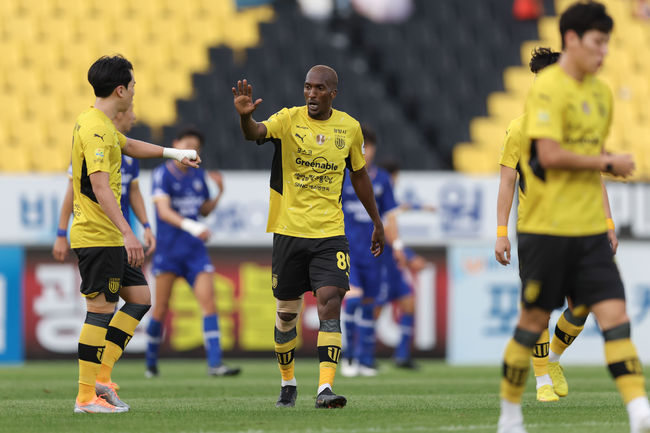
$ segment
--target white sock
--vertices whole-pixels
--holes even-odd
[[[499,421],[499,424],[513,424],[519,422],[523,422],[523,416],[521,408],[521,404],[517,403],[513,403],[507,400],[502,398],[501,401],[501,409]]]
[[[650,416],[650,405],[647,397],[643,396],[644,397],[639,397],[627,403],[626,408],[628,412],[629,417],[631,426],[635,426],[643,419]]]
[[[328,388],[331,390],[332,389],[331,385],[332,384],[326,383],[322,385],[318,388],[317,394],[319,394],[323,391]]]
[[[289,381],[283,379],[282,382],[281,386],[283,387],[286,386],[297,386],[297,382],[295,377],[290,380],[287,380]]]
[[[560,360],[561,354],[557,354],[551,350],[549,350],[549,362],[559,362]]]
[[[548,373],[544,375],[540,376],[535,376],[536,382],[536,388],[537,390],[543,386],[546,385],[553,385],[552,381]]]

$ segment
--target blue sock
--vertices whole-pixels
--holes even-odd
[[[374,317],[374,303],[365,304],[361,303],[361,318],[360,322],[357,322],[358,336],[359,336],[357,358],[362,365],[369,366],[374,366],[375,356],[375,340]]]
[[[355,320],[355,315],[361,299],[357,296],[352,298],[347,298],[345,302],[343,320],[343,324],[345,331],[345,343],[344,354],[347,359],[355,359],[355,349],[357,337],[356,332],[357,332]]]
[[[146,330],[147,338],[147,346],[145,355],[146,359],[146,363],[147,367],[152,367],[152,368],[157,366],[158,354],[160,345],[162,341],[162,323],[152,318],[151,318],[149,322]]]
[[[395,351],[395,359],[399,361],[405,361],[411,359],[411,343],[413,335],[414,325],[414,316],[411,314],[402,314],[399,324],[401,335],[401,339]]]
[[[216,314],[203,317],[203,325],[204,339],[208,364],[211,367],[216,367],[221,365],[220,333],[218,323],[218,315]]]

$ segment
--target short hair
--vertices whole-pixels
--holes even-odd
[[[201,147],[204,145],[205,139],[203,133],[193,126],[187,126],[180,130],[177,134],[175,140],[179,141],[187,137],[194,137],[198,140]]]
[[[109,97],[114,90],[121,85],[127,87],[132,78],[132,73],[133,67],[130,61],[118,54],[114,56],[103,56],[96,60],[91,66],[88,71],[88,80],[93,88],[95,96],[100,97]]]
[[[361,124],[361,129],[363,137],[365,144],[369,142],[376,146],[377,142],[377,136],[373,129],[368,125],[367,124],[363,124],[362,126]]]
[[[559,25],[562,42],[562,48],[565,49],[565,44],[564,37],[569,30],[573,30],[581,38],[588,30],[597,30],[606,33],[610,33],[613,28],[613,19],[608,15],[604,5],[595,1],[588,0],[575,3],[565,10],[560,17]]]
[[[552,51],[550,48],[544,47],[539,47],[533,50],[529,64],[530,71],[536,74],[536,73],[548,66],[557,62],[561,53]]]

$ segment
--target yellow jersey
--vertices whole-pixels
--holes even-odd
[[[363,154],[363,137],[359,122],[344,112],[333,109],[331,117],[326,120],[317,120],[309,117],[306,106],[282,109],[263,122],[267,129],[266,138],[258,143],[270,141],[276,146],[272,164],[270,183],[270,201],[267,231],[290,236],[306,238],[319,238],[345,235],[341,198],[342,188],[346,167],[355,172],[365,166]]]
[[[520,169],[519,164],[522,144],[525,138],[523,133],[524,115],[520,115],[509,123],[501,150],[499,164],[503,166],[508,167],[520,173]],[[525,187],[523,178],[519,176],[518,211],[517,227],[522,217],[522,203],[525,198]]]
[[[73,196],[73,221],[70,232],[71,248],[77,248],[111,246],[123,246],[123,237],[121,233],[105,213],[98,202],[93,191],[89,175],[101,171],[109,173],[110,187],[114,195],[119,207],[121,195],[121,150],[126,143],[126,137],[116,130],[111,120],[100,110],[96,108],[90,108],[79,115],[74,128],[71,160],[72,166]]]
[[[561,236],[586,236],[607,232],[606,217],[604,211],[600,172],[589,170],[543,169],[538,160],[535,141],[543,138],[557,141],[562,148],[580,155],[598,155],[602,152],[604,140],[608,134],[612,117],[612,95],[608,86],[592,75],[587,75],[581,83],[569,76],[559,64],[553,64],[539,73],[526,99],[524,128],[525,140],[522,152],[520,166],[524,180],[526,198],[523,203],[523,213],[520,218],[518,230],[523,233],[543,234]]]

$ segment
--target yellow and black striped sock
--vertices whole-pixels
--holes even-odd
[[[533,349],[541,334],[516,328],[513,338],[508,343],[505,350],[500,391],[501,398],[515,404],[519,404],[524,391],[530,364],[530,359]]]
[[[95,382],[101,363],[104,350],[104,343],[108,325],[113,315],[98,313],[88,312],[80,334],[78,346],[79,378],[79,385],[77,399],[80,403],[85,403],[95,399]]]
[[[637,355],[636,349],[630,338],[630,325],[629,322],[603,332],[605,343],[605,356],[610,372],[614,379],[625,404],[637,398],[646,396],[645,383],[641,364]]]
[[[321,320],[317,342],[319,361],[319,389],[324,385],[328,384],[332,388],[334,380],[337,366],[341,351],[342,336],[340,326],[340,321],[337,319]]]
[[[130,340],[139,322],[149,309],[150,305],[126,303],[114,316],[110,322],[106,333],[104,354],[99,372],[97,376],[97,381],[107,383],[111,381],[111,374],[115,363],[121,356],[126,346]]]
[[[550,345],[550,350],[557,355],[561,355],[567,347],[571,345],[584,328],[586,317],[579,317],[573,316],[569,309],[566,309],[557,322],[554,335]]]
[[[295,378],[294,366],[295,368],[294,357],[295,349],[297,345],[297,332],[295,327],[289,331],[285,332],[279,331],[276,326],[274,331],[275,349],[276,356],[283,381],[289,381]]]
[[[548,374],[548,366],[549,344],[549,332],[546,328],[542,333],[539,339],[535,345],[533,349],[532,356],[532,361],[534,373],[535,377],[543,376]]]

